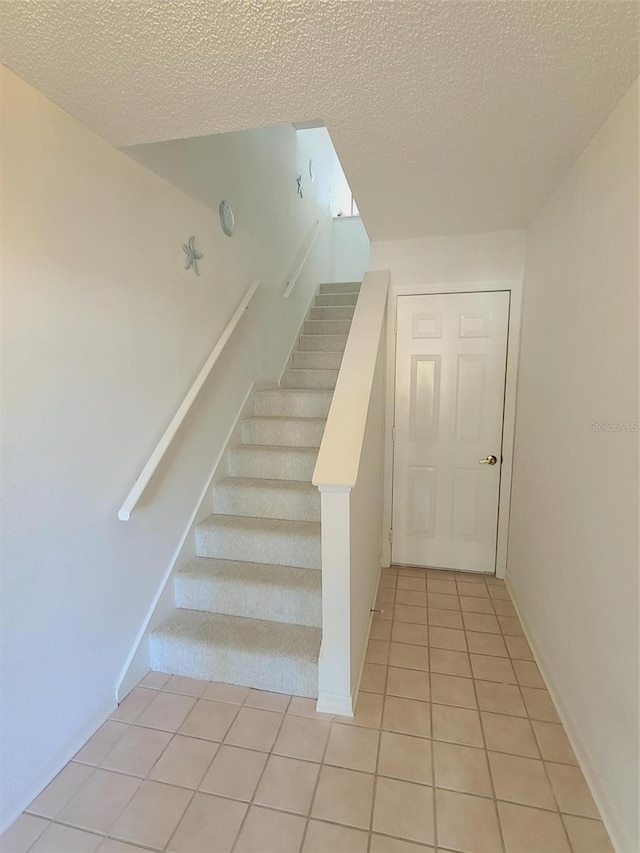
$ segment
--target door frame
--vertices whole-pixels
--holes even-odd
[[[503,281],[428,283],[413,285],[394,285],[392,281],[388,296],[387,325],[387,349],[385,431],[384,500],[383,530],[392,530],[393,473],[394,451],[392,433],[395,416],[396,339],[395,329],[398,296],[508,291],[510,295],[503,425],[502,461],[498,510],[498,523],[496,553],[496,577],[504,579],[507,567],[507,553],[511,496],[516,405],[517,375],[521,331],[523,292],[523,279],[511,279]],[[383,540],[382,565],[388,567],[391,561],[391,537],[384,535]]]

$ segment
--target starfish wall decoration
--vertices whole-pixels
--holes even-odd
[[[300,173],[297,178],[297,191],[300,197],[303,198],[302,176]]]
[[[195,249],[195,236],[190,236],[188,243],[182,243],[183,250],[185,253],[185,270],[192,268],[197,275],[200,275],[197,263],[204,256]]]

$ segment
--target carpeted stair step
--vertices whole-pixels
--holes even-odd
[[[215,514],[269,518],[276,518],[295,521],[320,521],[320,493],[308,480],[303,482],[287,479],[255,479],[235,477],[230,477],[216,484],[213,489],[213,509]]]
[[[282,378],[281,387],[300,388],[334,389],[337,381],[338,370],[320,369],[306,369],[290,368],[284,374]]]
[[[308,447],[285,447],[258,445],[241,445],[228,451],[228,473],[231,477],[258,478],[274,480],[293,480],[310,482],[314,471],[318,452],[318,448]]]
[[[326,418],[291,418],[267,416],[247,418],[241,422],[241,435],[243,444],[260,445],[271,445],[319,448],[326,423]]]
[[[319,294],[329,294],[349,292],[350,293],[359,293],[361,286],[361,282],[326,282],[320,284],[319,290]]]
[[[259,689],[313,698],[317,697],[318,661],[321,631],[317,628],[188,610],[176,609],[150,636],[151,666],[153,670],[197,678],[252,687]]]
[[[304,325],[304,335],[348,335],[351,323],[351,320],[307,320]]]
[[[310,307],[309,320],[352,320],[354,314],[355,308],[350,306],[330,306],[323,305]]]
[[[194,558],[175,577],[176,607],[243,617],[317,627],[321,627],[321,573],[312,569],[200,558]]]
[[[258,416],[326,418],[328,414],[333,394],[332,390],[313,390],[276,388],[256,391],[253,400],[253,415]]]
[[[318,294],[315,298],[315,306],[356,306],[359,293],[329,293],[327,294]]]
[[[321,569],[320,523],[235,516],[211,515],[197,526],[195,534],[197,556],[218,559],[275,564],[313,569]]]
[[[330,335],[301,335],[299,338],[299,349],[302,350],[344,352],[347,340],[347,334],[339,335]]]
[[[332,369],[339,370],[343,356],[343,352],[317,351],[303,351],[297,350],[292,353],[291,366],[296,369]]]

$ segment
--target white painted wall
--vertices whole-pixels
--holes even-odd
[[[391,241],[376,241],[371,244],[371,264],[374,269],[390,269],[389,304],[387,314],[386,401],[384,494],[383,528],[387,532],[392,526],[393,457],[392,426],[394,421],[395,351],[394,323],[398,295],[504,289],[511,292],[506,395],[505,400],[505,432],[503,448],[503,482],[509,482],[511,461],[509,451],[515,412],[515,395],[523,283],[525,263],[526,231],[510,231]],[[500,500],[500,520],[498,535],[498,574],[503,575],[506,563],[506,545],[508,529],[509,491],[502,488]],[[388,537],[383,536],[383,565],[389,566],[391,558],[391,549]]]
[[[361,217],[336,217],[333,221],[332,282],[362,281],[364,274],[370,267],[370,242]]]
[[[115,684],[251,382],[277,380],[318,281],[330,275],[330,228],[289,300],[280,298],[290,265],[327,195],[320,175],[303,200],[296,195],[297,137],[291,126],[257,132],[244,142],[241,157],[228,141],[206,165],[208,180],[234,205],[238,230],[231,240],[219,230],[217,212],[172,186],[102,140],[10,72],[3,70],[2,341],[3,384],[2,415],[3,537],[1,615],[2,676],[1,707],[2,753],[0,831],[36,795],[115,705]],[[262,280],[261,288],[130,522],[117,521],[117,509],[253,277]],[[193,234],[203,255],[200,278],[185,270],[181,243]]]
[[[592,423],[638,422],[638,83],[629,91],[545,205],[529,229],[518,398],[512,505],[507,580],[537,657],[619,853],[638,850],[638,729],[638,432],[593,431]]]

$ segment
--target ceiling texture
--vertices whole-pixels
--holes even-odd
[[[325,121],[372,239],[392,239],[525,227],[638,74],[638,3],[633,0],[302,0],[0,0],[0,61],[117,147],[288,122]]]

